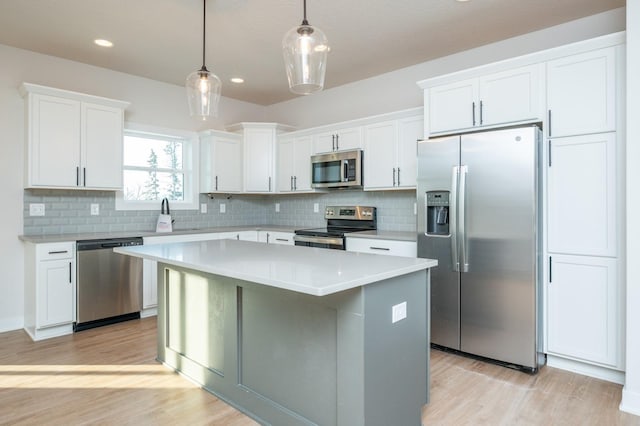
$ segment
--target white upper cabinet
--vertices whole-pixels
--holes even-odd
[[[426,92],[424,97],[427,104],[428,125],[429,133],[447,133],[480,127],[531,121],[542,118],[542,92],[540,86],[540,65],[532,65],[445,84],[431,86],[425,81]]]
[[[615,108],[616,102],[616,54],[615,47],[611,47],[574,55],[547,62],[547,71],[548,137],[556,137],[612,131],[616,128]]]
[[[312,191],[311,184],[311,165],[310,158],[313,152],[313,137],[310,135],[306,136],[292,137],[290,136],[279,138],[277,146],[277,186],[278,192],[291,192]]]
[[[128,103],[25,83],[19,88],[26,99],[27,125],[27,161],[25,173],[25,187],[61,188],[74,189],[108,189],[117,190],[122,188],[122,154],[124,111]]]
[[[364,155],[364,185],[366,190],[383,189],[414,188],[416,184],[416,146],[417,140],[422,138],[424,129],[423,116],[416,116],[369,125],[364,128],[364,138],[365,142]]]
[[[328,152],[349,150],[362,148],[362,131],[361,127],[354,127],[352,128],[347,128],[326,132],[322,132],[315,135],[314,148],[314,153],[324,153]]]
[[[291,127],[273,123],[241,123],[228,127],[228,130],[236,132],[242,132],[243,136],[243,147],[244,191],[251,193],[271,193],[276,191],[276,144],[277,138],[280,133],[293,130]]]
[[[616,162],[616,134],[612,132],[603,134],[587,135],[554,139],[550,140],[547,167],[547,206],[548,216],[547,239],[549,252],[558,253],[603,256],[616,256],[617,252],[616,226],[617,205]]]
[[[242,142],[242,136],[233,133],[214,131],[205,131],[200,136],[200,192],[206,193],[219,192],[242,192],[243,161]]]

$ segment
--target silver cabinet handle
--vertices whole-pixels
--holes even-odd
[[[216,174],[215,179],[215,189],[217,192],[218,188],[218,177]]]
[[[480,101],[480,108],[479,115],[480,123],[478,124],[482,125],[483,123],[483,101]]]
[[[335,145],[335,134],[332,134],[332,151],[335,151],[336,150]]]
[[[294,190],[293,177],[294,176],[290,176],[290,190],[292,191]]]
[[[451,249],[452,268],[455,273],[460,271],[458,255],[457,239],[458,235],[457,230],[457,210],[459,170],[458,166],[452,166],[450,201],[450,222],[451,244],[450,251]]]
[[[549,256],[549,264],[548,269],[549,267],[549,274],[548,272],[549,278],[549,283],[552,283],[552,258],[553,257]]]
[[[551,167],[552,165],[552,160],[551,141],[549,138],[548,143],[548,167]]]
[[[398,166],[397,171],[397,185],[400,186],[400,169]]]
[[[76,169],[76,185],[79,186],[80,184],[80,175],[79,166],[77,166]]]
[[[294,190],[298,191],[297,190],[297,176],[294,176]]]
[[[61,250],[59,251],[49,251],[48,254],[64,254],[69,252],[66,250]]]
[[[469,268],[469,262],[467,250],[467,239],[465,227],[466,217],[465,207],[466,191],[466,178],[468,171],[468,167],[465,165],[460,167],[460,177],[459,200],[459,225],[458,225],[460,236],[460,254],[461,258],[462,272],[468,272]]]
[[[268,180],[268,190],[270,193],[271,189],[271,178],[269,175]]]
[[[239,240],[239,234],[237,234],[236,237],[237,240]]]
[[[476,125],[475,112],[475,102],[472,102],[472,125],[474,126]]]
[[[87,187],[86,172],[86,168],[83,168],[83,186]]]
[[[372,246],[368,247],[372,250],[374,250],[389,251],[390,249],[391,248],[381,247],[377,247]]]
[[[72,281],[72,262],[69,262],[69,282],[71,285]]]
[[[290,242],[289,241],[288,239],[280,238],[276,238],[276,241],[286,242]]]
[[[339,134],[336,134],[336,150],[339,150]]]
[[[550,137],[552,136],[551,125],[551,111],[549,108],[548,113],[548,137]]]
[[[266,241],[268,245],[269,243],[270,235],[268,232],[266,235]]]

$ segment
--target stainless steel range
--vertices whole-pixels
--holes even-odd
[[[304,246],[325,248],[341,250],[345,250],[345,233],[372,230],[376,230],[376,208],[365,206],[329,206],[325,208],[325,219],[327,219],[327,228],[301,229],[295,231],[294,241],[296,246]]]

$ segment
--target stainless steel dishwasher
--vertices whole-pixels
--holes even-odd
[[[142,272],[143,266],[142,259],[113,253],[113,247],[142,245],[144,240],[140,237],[77,241],[77,320],[73,330],[77,331],[127,320],[139,318],[142,305]]]

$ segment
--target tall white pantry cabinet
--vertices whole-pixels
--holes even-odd
[[[431,136],[541,122],[544,133],[541,159],[543,216],[542,279],[543,284],[544,348],[549,365],[620,383],[624,381],[624,288],[622,275],[624,256],[624,161],[624,72],[624,33],[618,33],[418,82],[425,91],[425,134]],[[509,108],[507,98],[513,98],[513,108]]]

